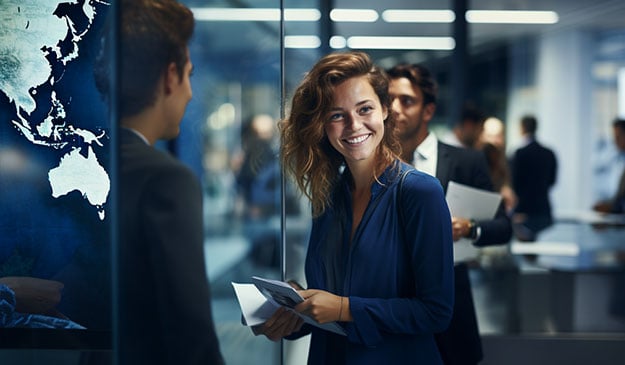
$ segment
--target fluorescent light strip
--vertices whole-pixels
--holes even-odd
[[[552,11],[504,11],[482,10],[470,10],[466,12],[465,19],[470,23],[487,23],[510,24],[554,24],[558,22],[559,18],[557,13]]]
[[[347,46],[352,49],[383,49],[426,50],[453,50],[455,47],[455,40],[451,37],[393,37],[371,36],[354,36],[347,39]]]
[[[273,8],[191,8],[196,21],[280,21],[280,10]],[[318,21],[321,17],[321,12],[317,9],[310,9],[298,8],[296,9],[285,9],[284,14],[285,21]]]
[[[452,23],[455,19],[455,13],[451,10],[420,10],[398,9],[388,9],[383,12],[382,15],[383,20],[389,23]]]
[[[284,16],[286,21],[319,21],[321,18],[321,12],[317,9],[305,9],[285,9],[285,13]]]
[[[279,9],[259,8],[255,9],[241,8],[191,8],[197,21],[280,21],[280,14]]]
[[[379,16],[376,10],[369,9],[334,9],[330,11],[330,19],[335,22],[374,22],[378,20]]]
[[[286,49],[287,48],[310,49],[319,48],[321,44],[320,38],[316,36],[285,36],[284,44]]]
[[[502,11],[480,10],[468,10],[465,17],[469,23],[535,24],[556,24],[559,20],[557,13],[552,11]],[[192,8],[196,21],[280,21],[280,10],[275,8]],[[455,13],[450,10],[424,10],[390,9],[383,12],[382,16],[385,21],[391,23],[395,22],[404,23],[452,23],[455,19]],[[374,22],[378,20],[379,16],[375,10],[369,9],[333,9],[330,14],[331,20],[335,22]],[[320,20],[321,14],[318,9],[308,8],[293,8],[284,10],[285,21],[315,22]]]
[[[341,49],[346,48],[347,44],[347,39],[346,41],[345,37],[339,36],[332,36],[330,39],[329,44],[331,48],[336,49]]]

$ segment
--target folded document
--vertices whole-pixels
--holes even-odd
[[[497,193],[475,188],[452,181],[450,181],[448,185],[446,196],[446,200],[450,209],[452,216],[461,217],[477,220],[493,219],[501,202],[501,195]],[[473,244],[471,240],[463,238],[454,243],[454,263],[473,260],[478,257],[479,251]]]
[[[296,305],[304,300],[295,289],[285,282],[253,276],[252,279],[253,284],[232,283],[238,301],[242,312],[245,326],[255,326],[263,323],[272,316],[275,311],[281,306],[292,308]],[[297,313],[305,322],[314,326],[342,335],[346,335],[345,331],[338,323],[334,322],[320,324],[313,319],[305,315]]]

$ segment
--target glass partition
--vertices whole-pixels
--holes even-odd
[[[277,157],[277,122],[280,117],[281,103],[281,44],[280,1],[252,2],[248,8],[221,1],[184,1],[192,10],[196,19],[196,27],[190,50],[194,66],[194,74],[192,78],[193,96],[181,125],[181,133],[175,144],[175,150],[180,159],[193,168],[201,178],[204,195],[205,248],[207,270],[211,286],[213,313],[222,353],[228,364],[276,364],[280,362],[280,344],[272,342],[262,336],[256,337],[249,328],[242,325],[241,312],[231,283],[250,283],[253,275],[276,279],[281,279],[281,178]]]

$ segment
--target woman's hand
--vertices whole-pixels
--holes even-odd
[[[265,323],[252,327],[252,329],[255,335],[263,334],[272,341],[276,341],[295,332],[300,330],[304,322],[302,318],[292,311],[284,307],[280,307],[276,311]]]
[[[309,289],[307,290],[299,291],[299,294],[306,300],[294,307],[296,311],[312,318],[319,323],[324,323],[338,321],[351,321],[351,314],[349,310],[349,297],[341,297],[322,290]]]

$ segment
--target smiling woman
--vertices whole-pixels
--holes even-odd
[[[384,134],[384,121],[388,115],[388,109],[382,106],[372,87],[365,76],[348,79],[336,86],[334,90],[334,97],[335,105],[330,109],[328,121],[325,126],[325,132],[330,143],[343,156],[353,169],[359,166],[368,170],[370,164],[375,162],[375,152]]]
[[[433,178],[400,161],[393,119],[389,112],[388,80],[384,72],[372,63],[368,55],[362,52],[328,54],[316,63],[295,92],[290,115],[281,123],[282,153],[283,164],[312,203],[314,219],[307,252],[305,273],[309,289],[298,291],[305,300],[292,308],[320,323],[338,322],[345,332],[344,336],[305,324],[289,311],[277,310],[269,320],[255,329],[255,333],[264,333],[270,340],[295,339],[312,333],[308,364],[346,364],[413,363],[442,364],[432,335],[446,328],[451,317],[453,298],[453,267],[450,217],[440,184]]]
[[[382,70],[373,64],[368,55],[362,52],[333,53],[321,59],[310,71],[297,89],[293,98],[291,114],[282,124],[282,158],[288,172],[292,173],[299,187],[311,200],[314,215],[319,215],[325,210],[332,185],[338,177],[339,169],[350,157],[342,154],[343,147],[349,145],[341,139],[375,134],[374,143],[367,144],[376,155],[369,166],[370,170],[368,178],[372,179],[392,162],[399,153],[400,149],[395,133],[395,120],[388,113],[390,102],[388,91],[388,79]],[[372,128],[375,123],[383,124],[363,135],[356,134]],[[335,133],[339,128],[344,129],[337,137]],[[315,179],[308,178],[315,175]]]

